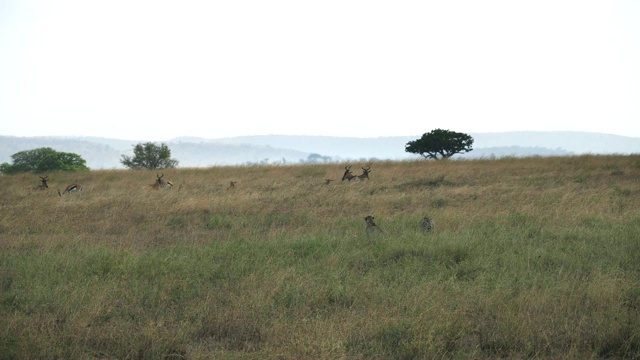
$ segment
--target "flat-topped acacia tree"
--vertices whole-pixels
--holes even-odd
[[[440,129],[436,129],[424,134],[421,138],[407,143],[405,147],[406,152],[418,154],[428,159],[437,159],[448,158],[456,154],[472,151],[473,139],[470,135],[463,133]]]

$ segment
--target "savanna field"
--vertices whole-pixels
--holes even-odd
[[[182,168],[161,171],[175,187],[153,190],[156,171],[110,170],[49,174],[49,190],[32,190],[40,183],[38,173],[0,177],[0,359],[605,359],[640,359],[640,155],[475,160],[383,162],[340,164]],[[370,181],[339,181],[347,164],[358,175],[362,166],[371,166]],[[364,217],[371,214],[383,232],[367,235]],[[434,233],[423,232],[418,223],[426,215],[436,223]],[[74,181],[83,185],[82,193],[57,194]]]

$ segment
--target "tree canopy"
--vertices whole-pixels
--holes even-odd
[[[448,158],[456,154],[472,151],[473,139],[470,135],[463,133],[440,129],[436,129],[424,134],[421,138],[413,141],[410,141],[406,144],[405,151],[412,153],[419,154],[426,158],[436,159],[443,158]]]
[[[13,164],[4,163],[0,165],[0,171],[5,174],[26,172],[41,173],[57,171],[85,171],[90,170],[86,165],[86,161],[80,155],[73,153],[60,152],[48,147],[23,151],[16,153],[11,156]]]
[[[169,148],[166,144],[162,143],[159,146],[152,142],[148,142],[144,144],[140,143],[134,146],[134,155],[133,157],[122,155],[121,162],[123,165],[131,169],[162,169],[173,168],[178,165],[178,161],[174,159],[171,159],[171,152]]]

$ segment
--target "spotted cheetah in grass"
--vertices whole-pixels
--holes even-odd
[[[434,223],[432,219],[426,216],[421,219],[420,224],[421,229],[427,232],[433,232],[434,230]]]
[[[366,226],[367,235],[369,235],[373,233],[383,233],[382,229],[375,224],[373,220],[374,220],[374,216],[369,215],[364,218],[366,223],[367,227]]]

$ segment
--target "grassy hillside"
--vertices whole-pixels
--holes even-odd
[[[212,359],[555,358],[640,358],[640,156],[582,156],[574,157],[453,161],[373,162],[369,182],[340,182],[344,164],[317,165],[228,167],[166,170],[163,178],[175,184],[173,189],[152,190],[156,172],[115,170],[70,174],[49,174],[49,190],[33,191],[40,178],[31,174],[0,177],[0,359]],[[366,236],[364,216],[372,214],[384,233]],[[418,221],[427,214],[437,224],[433,234],[421,232]],[[75,181],[83,184],[83,192],[59,196],[56,191]],[[326,177],[337,180],[325,186]],[[232,190],[229,181],[238,181]]]

